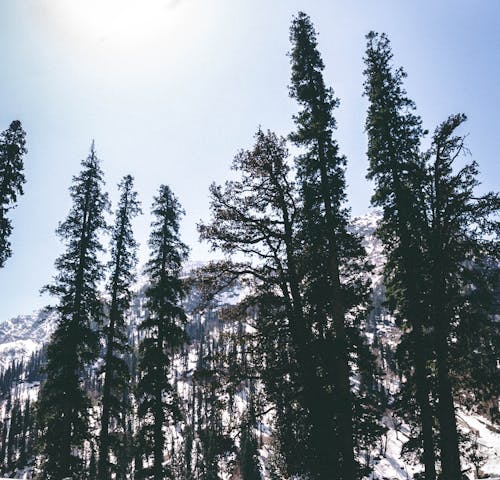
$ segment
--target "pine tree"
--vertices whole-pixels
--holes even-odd
[[[451,369],[450,346],[452,341],[460,343],[460,336],[453,327],[456,322],[466,322],[467,316],[462,306],[472,303],[463,294],[471,289],[480,290],[484,288],[478,281],[477,271],[469,266],[488,259],[498,261],[495,226],[492,216],[499,211],[500,201],[499,196],[491,193],[479,198],[474,191],[477,184],[477,166],[474,162],[457,169],[455,163],[464,153],[464,137],[456,134],[457,130],[466,119],[465,115],[452,115],[435,130],[431,148],[425,157],[429,163],[426,194],[427,215],[426,244],[426,262],[429,273],[429,290],[428,299],[430,322],[433,327],[437,372],[437,389],[438,401],[436,410],[439,423],[442,479],[447,480],[457,479],[461,474],[459,442],[455,412],[452,380],[450,374]],[[498,330],[488,329],[492,339],[498,338]],[[485,302],[482,308],[488,308]]]
[[[262,478],[260,470],[257,438],[256,437],[254,431],[256,423],[255,409],[253,395],[250,393],[246,414],[244,416],[242,420],[240,440],[239,458],[240,472],[242,480],[261,480]]]
[[[277,415],[275,429],[277,452],[285,469],[280,473],[284,476],[306,475],[314,479],[326,474],[326,468],[334,476],[338,471],[338,457],[335,446],[328,439],[337,444],[335,421],[334,399],[332,392],[334,365],[330,353],[333,342],[318,335],[319,323],[314,323],[314,314],[321,311],[309,283],[303,280],[313,259],[305,256],[302,247],[303,237],[298,237],[299,224],[298,191],[291,177],[286,141],[272,133],[258,130],[253,148],[239,153],[234,159],[232,167],[238,174],[237,180],[226,182],[224,186],[211,185],[211,205],[212,217],[209,223],[198,226],[202,237],[229,257],[238,254],[238,261],[217,262],[204,269],[204,273],[213,279],[216,292],[224,286],[240,283],[247,286],[248,295],[232,309],[225,309],[224,317],[230,320],[250,322],[256,329],[255,338],[246,338],[255,358],[250,366],[242,361],[243,375],[257,376],[263,380],[268,401],[276,407]],[[353,292],[360,287],[352,270],[346,276],[353,279],[348,305],[349,310],[354,305],[359,308],[359,296]],[[355,346],[360,345],[358,328],[351,325],[349,335]]]
[[[137,261],[136,254],[137,244],[133,237],[131,221],[140,213],[140,208],[136,193],[133,189],[133,178],[127,174],[119,184],[120,198],[116,213],[115,224],[112,231],[111,248],[111,260],[108,266],[111,272],[111,276],[108,287],[110,298],[109,321],[105,328],[106,344],[105,362],[103,367],[104,379],[102,402],[101,427],[99,443],[98,476],[99,480],[108,480],[110,476],[110,468],[115,469],[116,465],[109,465],[110,446],[116,457],[125,446],[121,444],[126,431],[118,432],[125,422],[129,405],[129,386],[130,376],[124,356],[129,349],[125,322],[125,314],[130,305],[131,295],[131,287],[134,277],[134,271]]]
[[[318,432],[318,457],[316,464],[318,478],[333,478],[339,475],[344,480],[354,479],[358,475],[356,467],[353,419],[353,396],[350,383],[351,370],[349,330],[355,331],[346,319],[346,312],[361,305],[366,294],[360,278],[364,254],[359,239],[348,232],[349,214],[345,206],[345,157],[340,155],[338,145],[332,136],[337,124],[332,112],[339,104],[331,88],[326,87],[323,77],[324,65],[318,50],[316,33],[309,17],[300,11],[291,23],[290,34],[292,49],[290,53],[292,73],[291,77],[290,96],[299,102],[301,109],[294,119],[297,129],[289,138],[304,152],[296,158],[297,176],[301,199],[300,233],[304,244],[304,276],[308,291],[309,316],[319,334],[316,343],[321,359],[320,363],[330,377],[329,382],[335,390],[335,417],[336,430]]]
[[[1,425],[2,429],[1,431],[0,448],[0,471],[5,472],[6,470],[6,456],[7,448],[8,426],[8,422],[5,414]],[[7,413],[7,408],[5,408],[5,412]]]
[[[430,399],[430,389],[427,366],[429,340],[425,338],[426,316],[423,297],[424,274],[422,236],[422,217],[423,207],[421,195],[425,177],[425,168],[419,150],[423,131],[420,118],[414,113],[415,105],[407,96],[403,86],[403,81],[406,75],[402,68],[393,69],[390,43],[386,36],[371,32],[366,36],[368,40],[365,61],[365,94],[369,100],[366,128],[368,135],[368,157],[370,162],[368,178],[375,180],[376,185],[372,203],[383,209],[383,217],[377,233],[387,253],[387,261],[385,275],[388,301],[407,322],[410,330],[411,340],[405,344],[411,349],[410,354],[415,371],[416,398],[419,410],[423,441],[423,458],[426,480],[436,480],[433,428],[433,414]]]
[[[9,426],[9,430],[7,440],[7,457],[6,462],[7,470],[12,472],[16,465],[16,442],[19,431],[20,407],[19,399],[15,398],[10,411]]]
[[[67,477],[76,479],[85,477],[85,470],[83,450],[84,443],[89,437],[89,414],[90,400],[82,384],[86,368],[98,355],[98,334],[95,326],[102,321],[102,304],[98,288],[104,270],[97,256],[102,251],[101,234],[106,227],[103,214],[108,208],[107,194],[103,193],[103,174],[92,142],[89,156],[82,162],[82,172],[74,177],[70,192],[73,204],[66,220],[59,225],[57,232],[66,244],[66,250],[56,261],[57,274],[53,283],[45,289],[59,298],[57,309],[59,315],[57,326],[48,346],[45,370],[47,377],[41,388],[38,410],[42,438],[41,443],[42,460],[41,464],[42,478],[58,480]]]
[[[139,346],[139,378],[137,388],[138,416],[143,420],[139,433],[142,449],[141,454],[147,465],[141,469],[140,478],[151,478],[157,480],[169,478],[169,471],[163,467],[165,444],[165,434],[163,430],[168,423],[179,420],[179,409],[169,376],[174,353],[185,341],[183,326],[187,317],[180,303],[186,291],[180,276],[182,262],[186,259],[188,250],[179,238],[179,219],[183,212],[178,201],[168,186],[162,185],[153,204],[152,213],[154,218],[149,243],[151,252],[146,271],[149,277],[150,285],[146,290],[147,304],[147,316],[138,327],[144,336]]]
[[[21,122],[16,120],[11,123],[8,129],[3,132],[0,136],[0,269],[4,266],[6,261],[12,254],[9,238],[12,232],[12,225],[10,220],[7,216],[8,212],[15,206],[19,195],[23,195],[23,185],[25,182],[23,158],[27,151],[25,144],[25,133],[21,126]]]
[[[20,442],[19,453],[19,467],[21,468],[25,467],[29,459],[27,448],[28,435],[29,435],[31,427],[31,409],[30,400],[28,396],[24,404],[24,408],[22,414],[22,429]]]
[[[257,349],[261,358],[255,372],[262,376],[269,400],[277,406],[285,395],[293,411],[287,410],[283,424],[301,424],[297,429],[280,429],[276,431],[281,452],[287,460],[287,475],[310,473],[308,466],[313,465],[309,437],[313,414],[317,418],[315,406],[320,393],[320,383],[314,367],[309,331],[304,316],[304,309],[298,269],[299,245],[295,236],[296,222],[296,194],[290,175],[285,140],[272,133],[259,130],[255,136],[255,146],[250,150],[241,152],[234,158],[232,167],[238,174],[238,180],[226,182],[223,188],[214,184],[210,188],[212,217],[209,223],[199,225],[201,238],[209,241],[213,248],[218,248],[227,255],[243,254],[245,261],[215,263],[205,270],[207,276],[222,280],[224,286],[237,281],[249,287],[251,293],[237,308],[246,316],[249,309],[259,310],[255,325],[259,340]]]

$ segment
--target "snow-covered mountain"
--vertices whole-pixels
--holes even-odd
[[[42,347],[48,343],[53,332],[56,326],[57,316],[55,312],[48,309],[41,309],[29,314],[20,315],[0,322],[0,371],[14,361],[25,361],[35,352],[39,351]],[[133,304],[132,312],[129,318],[130,322],[135,322],[137,317],[141,317],[142,293],[147,283],[147,276],[141,272],[137,277],[134,287],[136,294]],[[202,261],[189,261],[184,265],[182,274],[187,275],[195,269],[203,265]]]
[[[33,353],[41,349],[43,345],[49,341],[51,335],[55,328],[56,320],[55,313],[44,310],[40,310],[31,314],[18,316],[0,323],[0,370],[15,360],[19,361],[28,359]]]

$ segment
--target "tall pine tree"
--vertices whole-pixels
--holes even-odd
[[[136,254],[137,244],[133,236],[132,227],[132,219],[140,213],[140,208],[136,193],[133,188],[133,178],[127,174],[119,184],[120,198],[116,213],[115,224],[112,231],[111,246],[111,260],[108,266],[111,272],[108,288],[110,296],[109,320],[104,330],[106,341],[106,348],[105,359],[103,368],[104,378],[98,464],[98,479],[105,480],[111,478],[111,468],[116,469],[116,465],[110,465],[110,448],[114,453],[116,458],[125,447],[123,443],[127,432],[122,429],[126,423],[126,414],[129,407],[130,393],[129,386],[130,376],[124,356],[129,349],[125,321],[125,315],[130,305],[131,295],[131,286],[137,261]]]
[[[365,293],[360,282],[364,252],[358,239],[347,230],[349,213],[345,206],[345,157],[340,155],[338,145],[332,134],[337,126],[332,111],[339,105],[332,89],[325,86],[323,75],[324,65],[318,50],[316,33],[310,18],[302,11],[292,21],[290,30],[291,52],[291,75],[290,96],[297,101],[301,109],[294,118],[297,129],[289,137],[303,152],[296,158],[297,176],[301,199],[300,233],[304,247],[304,277],[307,287],[310,321],[319,333],[316,347],[322,360],[321,364],[330,377],[330,385],[335,391],[335,419],[336,431],[324,432],[317,446],[322,446],[321,457],[317,459],[317,478],[340,478],[344,480],[352,480],[358,476],[355,458],[355,446],[353,422],[353,395],[350,382],[351,373],[349,330],[355,330],[345,317],[348,310],[361,305]]]
[[[232,169],[238,173],[238,179],[226,182],[223,187],[213,184],[210,189],[212,217],[209,223],[199,225],[201,237],[229,256],[237,254],[240,261],[219,262],[211,266],[209,274],[230,283],[235,280],[247,285],[250,293],[238,306],[246,322],[248,309],[257,309],[258,313],[255,323],[259,339],[260,361],[256,368],[265,383],[268,400],[281,408],[281,397],[287,397],[286,411],[281,410],[284,424],[294,424],[293,428],[276,429],[277,441],[282,455],[287,459],[287,475],[310,473],[314,459],[315,444],[311,446],[311,430],[330,424],[317,412],[318,400],[321,396],[321,383],[316,371],[311,346],[311,333],[306,323],[298,268],[299,246],[295,235],[297,214],[295,189],[291,177],[285,140],[272,133],[259,130],[255,136],[256,142],[251,150],[240,152],[233,160]]]
[[[41,443],[41,478],[57,480],[68,477],[76,479],[85,478],[85,470],[83,450],[84,443],[89,437],[89,414],[90,400],[82,385],[85,370],[98,355],[98,335],[96,327],[102,320],[102,304],[98,290],[98,283],[102,280],[104,269],[97,256],[102,251],[101,234],[106,226],[103,214],[108,208],[107,194],[103,193],[103,174],[92,142],[89,156],[82,162],[82,172],[74,177],[70,192],[73,204],[66,220],[59,225],[57,232],[66,245],[66,250],[55,262],[57,273],[53,283],[45,289],[60,299],[57,306],[58,322],[48,347],[46,369],[47,378],[41,388],[38,409],[42,436]]]
[[[462,344],[462,336],[478,335],[480,330],[466,332],[453,326],[459,323],[472,325],[470,314],[462,306],[473,304],[469,290],[482,291],[483,309],[488,310],[492,319],[491,301],[487,301],[490,285],[484,285],[481,279],[492,270],[487,263],[498,262],[497,235],[497,226],[493,220],[494,214],[498,213],[500,202],[498,195],[492,193],[482,196],[476,194],[478,169],[475,161],[459,168],[457,162],[465,153],[464,137],[455,133],[467,118],[460,114],[451,116],[437,128],[434,134],[431,148],[425,157],[429,163],[425,199],[427,208],[426,255],[429,283],[427,303],[429,310],[430,323],[433,327],[438,399],[436,411],[439,424],[441,477],[445,480],[457,479],[461,474],[459,438],[455,413],[450,347],[454,343]],[[497,353],[494,348],[487,349],[488,342],[498,342],[498,330],[484,318],[479,324],[486,328],[492,338],[484,345],[475,347],[476,351],[480,350],[486,359]],[[494,379],[486,377],[486,386],[491,380],[495,384]],[[489,369],[482,368],[481,378]],[[479,334],[484,338],[484,331]],[[469,355],[465,350],[464,357]]]
[[[436,475],[433,428],[433,415],[430,397],[430,386],[427,362],[429,356],[428,345],[432,343],[426,336],[426,314],[423,296],[425,292],[425,278],[422,215],[424,208],[421,194],[425,180],[425,166],[420,154],[420,143],[424,132],[421,126],[421,119],[414,113],[415,105],[407,96],[402,83],[406,75],[402,68],[395,69],[392,64],[392,54],[388,37],[371,32],[367,36],[367,47],[365,59],[365,93],[369,101],[366,129],[368,136],[368,157],[370,162],[368,178],[375,180],[375,192],[371,203],[383,209],[383,217],[377,233],[384,245],[387,256],[385,276],[388,300],[401,317],[408,323],[410,337],[407,343],[414,368],[416,395],[419,411],[423,445],[423,458],[426,480],[435,480]]]
[[[12,225],[10,220],[7,216],[9,210],[15,206],[18,196],[23,194],[23,185],[25,182],[23,158],[27,151],[25,145],[25,133],[21,125],[21,122],[16,120],[11,123],[8,129],[1,133],[0,138],[0,269],[4,266],[6,261],[12,254],[9,238],[12,232]]]
[[[209,223],[199,225],[201,236],[228,256],[237,255],[238,261],[217,262],[204,271],[214,277],[216,287],[236,281],[246,285],[247,296],[234,308],[228,317],[249,323],[256,329],[255,340],[249,339],[248,348],[254,352],[252,365],[241,365],[243,375],[257,376],[263,380],[268,401],[275,406],[277,412],[274,431],[277,448],[276,456],[282,459],[280,474],[287,477],[302,475],[312,478],[338,478],[338,459],[335,399],[334,394],[336,383],[333,377],[336,364],[331,355],[335,343],[324,332],[329,329],[320,323],[326,311],[313,294],[318,291],[310,286],[310,269],[313,259],[302,252],[303,238],[300,233],[298,190],[293,182],[285,140],[272,133],[258,130],[253,148],[239,153],[234,159],[232,167],[238,174],[237,179],[226,182],[224,186],[211,185],[211,203],[212,217]],[[359,308],[359,295],[354,294],[355,290],[364,291],[364,285],[359,285],[352,274],[352,288],[346,304],[355,317],[353,305]],[[349,336],[360,348],[357,352],[360,357],[363,348],[356,328],[350,328]]]
[[[137,388],[138,413],[142,421],[139,433],[143,466],[139,466],[138,478],[150,478],[156,480],[171,478],[168,468],[164,468],[165,440],[164,428],[172,421],[178,421],[180,412],[175,391],[170,379],[170,370],[175,352],[185,341],[184,328],[186,315],[180,302],[186,291],[180,276],[182,262],[187,258],[188,248],[179,238],[179,220],[183,212],[178,201],[168,186],[162,185],[154,201],[152,211],[153,216],[152,229],[149,242],[151,252],[146,271],[151,285],[146,289],[147,305],[147,315],[138,327],[144,336],[139,346],[139,376]]]

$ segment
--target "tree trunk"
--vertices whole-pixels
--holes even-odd
[[[424,351],[424,340],[420,323],[413,324],[415,343],[415,366],[416,388],[416,397],[420,412],[420,419],[422,431],[423,443],[423,457],[425,472],[425,480],[436,480],[436,470],[435,465],[436,461],[434,449],[433,430],[433,415],[429,397],[430,393],[427,375],[426,361]]]
[[[345,324],[345,315],[340,278],[340,270],[337,252],[335,224],[331,195],[328,186],[328,177],[326,167],[324,145],[320,140],[318,146],[322,199],[324,204],[326,221],[329,232],[328,242],[329,256],[328,263],[331,283],[332,309],[331,313],[335,331],[335,343],[337,350],[337,362],[336,369],[338,404],[337,418],[339,430],[338,434],[340,450],[342,461],[341,468],[343,480],[355,480],[357,476],[354,452],[352,395],[351,391],[349,357]]]
[[[109,480],[110,476],[109,467],[109,432],[110,410],[111,385],[112,381],[111,374],[111,362],[113,354],[113,344],[115,324],[115,312],[111,312],[110,318],[110,322],[107,339],[107,350],[105,360],[105,372],[102,405],[101,425],[99,449],[98,468],[98,480]]]
[[[445,337],[438,330],[438,335],[436,347],[437,352],[438,382],[438,389],[439,399],[437,412],[440,428],[440,442],[442,473],[442,480],[454,480],[460,478],[461,472],[458,435],[456,425],[456,419],[447,358],[447,342]]]

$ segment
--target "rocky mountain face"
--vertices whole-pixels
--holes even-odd
[[[55,328],[56,322],[56,317],[55,313],[43,310],[39,310],[30,315],[21,315],[0,323],[0,370],[5,368],[14,361],[19,361],[26,360],[34,353],[41,350],[42,346],[46,344]]]

